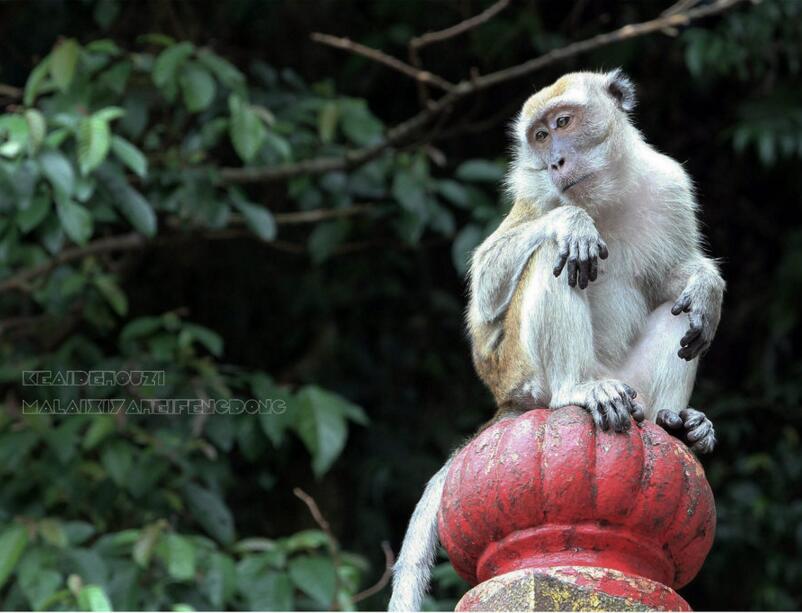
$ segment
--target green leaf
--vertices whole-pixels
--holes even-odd
[[[121,171],[113,165],[105,164],[96,171],[97,178],[109,193],[115,205],[136,230],[149,237],[153,237],[157,230],[157,220],[155,212],[147,200],[127,182]]]
[[[32,106],[48,78],[52,56],[48,55],[32,70],[26,83],[23,99],[23,104],[28,107]]]
[[[345,135],[355,144],[361,146],[369,146],[377,144],[381,140],[384,128],[382,124],[369,110],[364,100],[343,100],[340,105],[340,112],[342,129]]]
[[[456,177],[464,181],[479,182],[490,182],[494,183],[500,181],[504,175],[504,169],[500,164],[484,160],[476,159],[478,160],[469,160],[461,164],[456,171]]]
[[[230,511],[223,500],[215,493],[189,482],[183,489],[186,498],[189,511],[207,533],[223,544],[227,545],[232,543],[235,539],[235,531],[233,518]]]
[[[73,194],[75,183],[75,176],[74,171],[70,163],[67,159],[60,151],[54,150],[49,150],[40,154],[39,161],[42,172],[57,192],[61,192],[64,196],[69,196]]]
[[[15,524],[6,528],[0,535],[0,589],[4,585],[8,578],[14,570],[28,543],[28,533],[24,526]]]
[[[25,209],[18,212],[16,217],[17,225],[23,233],[27,233],[36,228],[45,218],[51,210],[51,199],[43,194],[38,194],[31,200],[31,204]]]
[[[400,203],[403,208],[417,216],[425,219],[427,216],[427,201],[425,187],[423,179],[417,173],[406,170],[399,170],[395,175],[392,187],[392,193],[395,199]]]
[[[87,585],[82,588],[78,595],[78,607],[84,611],[96,612],[113,611],[111,603],[108,597],[102,587],[95,585]]]
[[[194,50],[194,45],[189,42],[181,42],[167,48],[159,54],[154,64],[152,76],[155,84],[162,89],[174,82],[178,68],[187,60]]]
[[[203,64],[214,74],[219,81],[227,87],[235,91],[241,91],[245,84],[245,77],[237,68],[228,61],[207,49],[200,49],[198,52],[198,59]]]
[[[318,118],[318,131],[321,141],[325,144],[332,142],[335,134],[339,117],[339,110],[338,105],[334,102],[327,102],[320,110]]]
[[[120,487],[125,487],[133,462],[134,453],[132,447],[129,443],[117,440],[112,442],[104,447],[101,453],[101,463],[114,483]]]
[[[47,126],[44,115],[36,109],[31,108],[25,111],[25,118],[27,122],[29,131],[29,149],[31,153],[37,153],[44,140],[46,134]]]
[[[223,610],[225,605],[233,596],[236,589],[236,569],[233,560],[227,555],[220,553],[215,553],[210,556],[209,568],[200,587],[201,590],[208,598],[213,607],[218,610]]]
[[[77,136],[77,145],[79,165],[81,173],[86,175],[102,164],[108,154],[111,144],[111,133],[108,122],[96,116],[82,119],[79,125]]]
[[[49,71],[52,78],[57,87],[62,91],[67,91],[74,77],[80,51],[80,47],[75,39],[64,39],[52,52],[49,65]]]
[[[341,220],[318,224],[312,232],[308,240],[308,248],[313,261],[318,265],[328,259],[345,239],[349,233],[350,225],[347,221]]]
[[[137,175],[142,178],[146,177],[148,168],[148,163],[146,158],[142,152],[134,145],[127,140],[114,134],[111,141],[111,147],[114,154],[121,162]]]
[[[182,68],[179,79],[179,83],[182,92],[185,105],[190,112],[197,112],[207,109],[214,99],[216,88],[215,82],[210,73],[201,65],[195,62],[189,62]]]
[[[126,295],[117,284],[112,276],[108,275],[96,275],[93,280],[95,286],[104,297],[115,312],[122,317],[126,315],[128,311],[128,301]]]
[[[295,586],[314,600],[322,607],[329,608],[334,600],[336,585],[336,572],[333,562],[329,559],[319,556],[303,556],[290,560],[288,568],[288,573]]]
[[[79,245],[84,245],[92,235],[93,229],[93,220],[90,212],[84,207],[73,202],[68,198],[57,198],[56,206],[59,219],[62,227],[69,238]]]
[[[452,244],[452,260],[456,269],[460,275],[465,275],[468,269],[472,252],[481,242],[483,238],[483,232],[476,224],[469,224],[462,228],[456,237]]]
[[[274,240],[276,235],[276,225],[275,220],[271,212],[264,207],[248,202],[239,190],[231,190],[230,194],[233,204],[242,214],[245,219],[247,226],[261,239],[268,242]]]
[[[29,128],[27,122],[22,116],[16,115],[5,115],[0,117],[0,136],[3,140],[0,143],[0,155],[10,158],[14,158],[24,150],[29,140]]]
[[[455,181],[446,179],[447,180],[441,180],[436,183],[436,189],[443,197],[452,203],[462,208],[466,208],[469,204],[469,194],[465,187]]]
[[[123,108],[115,106],[109,106],[101,109],[92,115],[102,121],[109,122],[124,117],[127,111]]]
[[[196,554],[194,544],[188,539],[175,533],[171,533],[166,536],[165,543],[166,547],[167,567],[168,574],[174,579],[181,581],[188,581],[194,578],[196,570]]]
[[[162,522],[156,522],[145,527],[139,534],[132,531],[127,531],[127,533],[120,533],[119,540],[123,540],[123,544],[127,544],[130,539],[134,538],[132,553],[132,557],[136,564],[142,568],[147,568],[154,550],[160,538],[163,528]]]
[[[118,95],[122,95],[125,91],[132,69],[132,63],[127,60],[116,62],[113,66],[101,73],[97,80],[98,85],[106,87]]]
[[[316,476],[320,477],[327,471],[343,450],[347,437],[347,429],[345,416],[339,405],[343,400],[338,396],[315,386],[307,386],[297,395],[298,405],[298,411],[296,427],[299,435],[313,458],[312,467]]]
[[[57,519],[46,518],[41,520],[38,525],[39,533],[42,537],[44,541],[58,548],[65,548],[68,544],[68,540],[61,521]]]
[[[250,106],[238,96],[232,94],[229,98],[229,107],[231,115],[229,126],[229,132],[234,149],[244,162],[250,162],[258,152],[264,143],[266,135],[266,128],[258,115]]]
[[[183,326],[182,331],[191,341],[196,340],[202,344],[211,354],[217,357],[221,356],[223,352],[223,340],[221,336],[215,332],[205,327],[188,323]],[[181,345],[181,341],[179,337],[179,345]]]

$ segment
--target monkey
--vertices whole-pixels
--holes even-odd
[[[688,407],[700,356],[708,350],[719,324],[725,284],[716,261],[705,255],[697,214],[698,206],[691,180],[680,164],[648,144],[630,117],[636,103],[635,86],[621,70],[570,73],[528,98],[513,124],[514,152],[506,183],[514,205],[496,230],[473,252],[469,274],[467,325],[476,372],[494,396],[498,410],[491,422],[513,417],[536,406],[552,408],[575,404],[587,410],[597,428],[622,432],[648,418],[680,438],[696,453],[710,453],[716,442],[713,425],[703,412]],[[395,566],[389,611],[418,610],[428,585],[438,541],[436,520],[445,480],[451,464],[450,458],[429,482],[413,514]]]

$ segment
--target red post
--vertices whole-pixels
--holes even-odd
[[[460,600],[457,611],[484,610],[689,610],[689,605],[673,590],[687,584],[698,572],[711,547],[715,528],[715,504],[701,465],[684,445],[651,422],[622,433],[597,431],[586,411],[574,406],[557,410],[535,409],[513,419],[503,420],[486,429],[457,455],[447,476],[439,517],[440,537],[457,572],[474,587]]]

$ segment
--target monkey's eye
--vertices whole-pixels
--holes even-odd
[[[537,141],[541,141],[545,140],[548,135],[548,131],[540,129],[542,130],[538,130],[535,134],[535,140]]]
[[[568,116],[562,116],[557,119],[556,123],[557,127],[562,128],[566,126],[570,123],[570,119],[572,119]]]

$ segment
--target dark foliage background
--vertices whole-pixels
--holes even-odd
[[[637,124],[656,147],[683,162],[696,182],[711,253],[721,258],[728,287],[719,337],[702,363],[693,402],[715,421],[720,442],[716,453],[703,461],[718,501],[718,532],[713,550],[699,577],[681,593],[697,609],[792,609],[802,607],[802,357],[797,350],[802,292],[802,84],[802,3],[786,0],[749,3],[681,29],[606,46],[466,98],[434,126],[361,168],[232,188],[221,176],[221,167],[274,166],[376,143],[383,131],[420,110],[416,83],[383,66],[309,41],[312,31],[344,36],[403,58],[411,36],[451,25],[490,6],[482,1],[129,2],[52,0],[0,3],[0,226],[0,400],[0,600],[3,608],[285,609],[384,608],[389,593],[353,598],[383,575],[382,540],[397,548],[423,484],[454,446],[494,412],[491,400],[473,372],[463,326],[465,257],[506,211],[500,185],[508,149],[506,127],[526,97],[569,70],[623,67],[638,84]],[[575,40],[659,15],[668,3],[585,0],[570,3],[521,0],[475,31],[421,51],[425,67],[453,81],[511,66]],[[197,417],[26,415],[21,402],[81,397],[280,398],[287,402],[283,415]],[[165,369],[168,383],[160,387],[22,387],[22,369]],[[144,245],[82,254],[19,281],[18,275],[68,250],[137,231]],[[450,608],[465,588],[444,562],[427,608]],[[314,496],[339,543],[322,531],[292,489],[298,486]]]

